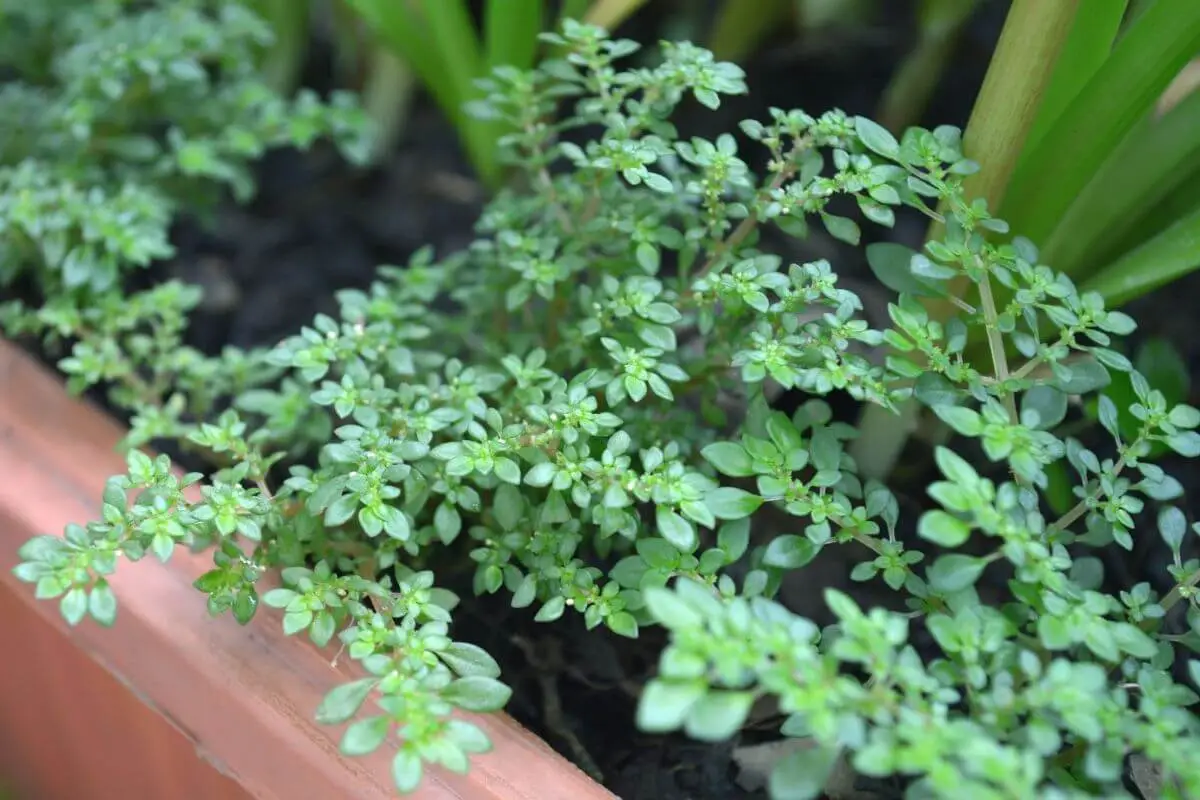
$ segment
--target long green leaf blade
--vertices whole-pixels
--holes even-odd
[[[1127,8],[1128,0],[1091,0],[1076,16],[1071,31],[1055,65],[1053,73],[1025,147],[1032,149],[1109,57]]]
[[[456,95],[458,129],[477,172],[485,184],[494,188],[499,181],[500,171],[497,163],[496,142],[499,130],[490,122],[472,118],[465,113],[463,106],[477,94],[474,82],[485,74],[481,48],[472,17],[464,0],[422,0],[421,5],[433,45],[439,55],[440,66],[449,76]]]
[[[589,0],[563,0],[555,28],[556,31],[562,28],[563,21],[570,19],[578,22],[583,20],[586,14],[590,4]]]
[[[584,21],[590,24],[612,31],[647,2],[644,0],[595,0],[588,12]]]
[[[1136,249],[1124,255],[1081,286],[1082,291],[1096,291],[1104,297],[1108,305],[1116,306],[1137,298],[1200,267],[1200,206],[1180,219],[1157,236]]]
[[[485,75],[497,66],[508,65],[523,70],[531,69],[534,65],[538,47],[538,35],[542,32],[545,21],[545,5],[543,0],[488,0],[483,16],[485,41],[484,50]]]
[[[726,0],[720,7],[712,26],[708,45],[718,59],[738,61],[751,52],[768,33],[787,21],[793,9],[792,0]]]
[[[1158,0],[1118,42],[1111,55],[1018,166],[1000,216],[1009,221],[1015,233],[1044,242],[1074,199],[1128,132],[1145,116],[1171,81],[1200,47],[1200,3],[1195,0]]]
[[[449,77],[460,105],[466,102],[472,94],[474,81],[483,74],[480,47],[473,20],[464,0],[421,0],[420,4],[432,46],[438,55],[439,66]]]
[[[1194,91],[1160,119],[1147,119],[1121,143],[1072,204],[1042,249],[1042,259],[1072,277],[1081,276],[1089,265],[1103,263],[1120,254],[1118,249],[1141,224],[1145,215],[1162,215],[1161,201],[1184,183],[1200,176],[1200,91]]]
[[[442,110],[459,126],[463,114],[454,84],[450,77],[440,66],[440,56],[426,32],[423,19],[409,2],[393,0],[346,0],[347,4],[359,15],[380,41],[387,45],[399,57],[413,68]]]

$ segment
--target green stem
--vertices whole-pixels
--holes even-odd
[[[1160,604],[1164,611],[1168,611],[1183,599],[1183,595],[1186,590],[1196,587],[1200,582],[1200,568],[1184,581],[1176,585],[1163,600]]]
[[[995,378],[1002,386],[1009,379],[1009,369],[1003,339],[997,325],[998,315],[986,266],[981,264],[984,271],[978,284],[986,329],[987,340],[993,364]],[[1011,423],[1015,425],[1019,420],[1013,392],[1009,391],[1004,394],[1003,401]]]
[[[978,5],[978,0],[928,0],[923,4],[921,32],[917,45],[905,58],[887,86],[876,115],[877,121],[898,135],[911,125],[915,124],[928,105],[929,99],[943,74],[960,32]]]
[[[406,126],[416,79],[408,65],[386,48],[376,47],[372,54],[362,95],[364,108],[376,126],[376,136],[371,162],[377,163],[391,152]]]

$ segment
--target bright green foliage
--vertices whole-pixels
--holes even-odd
[[[463,770],[487,738],[449,711],[499,709],[509,697],[491,657],[447,634],[456,600],[425,566],[438,551],[452,547],[475,562],[474,592],[497,595],[549,622],[569,613],[628,637],[657,622],[671,640],[637,713],[641,727],[713,740],[735,735],[758,696],[773,695],[788,718],[781,732],[813,744],[779,765],[770,783],[776,797],[815,797],[842,753],[863,774],[906,776],[920,798],[1120,796],[1123,756],[1136,752],[1164,768],[1164,797],[1200,796],[1196,694],[1167,670],[1200,642],[1195,593],[1200,564],[1180,555],[1193,528],[1173,505],[1182,487],[1143,458],[1156,441],[1189,458],[1200,453],[1200,411],[1167,403],[1111,344],[1135,326],[1042,264],[1029,242],[992,243],[1007,227],[960,189],[975,165],[962,158],[956,129],[911,130],[899,140],[865,118],[776,110],[741,131],[772,155],[766,176],[751,174],[734,136],[681,140],[668,118],[685,97],[715,108],[723,95],[746,92],[742,71],[687,43],[665,44],[657,67],[622,69],[637,45],[571,22],[552,38],[568,55],[533,72],[498,70],[492,81],[491,111],[513,127],[504,155],[524,179],[485,209],[472,247],[438,261],[425,251],[404,268],[383,267],[374,287],[341,292],[339,318],[323,316],[264,356],[233,353],[171,392],[155,360],[175,352],[178,318],[164,326],[130,308],[95,312],[108,328],[38,311],[21,319],[79,339],[63,368],[84,386],[108,376],[135,417],[134,436],[171,435],[209,453],[226,468],[204,477],[203,499],[187,501],[166,460],[130,452],[128,473],[111,480],[101,520],[26,544],[17,573],[76,622],[88,613],[106,623],[116,611],[101,579],[123,555],[168,557],[175,545],[213,545],[214,568],[196,583],[213,609],[247,620],[260,602],[254,586],[264,569],[281,567],[285,586],[260,598],[281,611],[285,630],[323,644],[337,637],[370,676],[332,690],[317,713],[322,722],[354,720],[341,741],[345,753],[370,753],[398,733],[393,778],[404,791],[418,785],[425,763]],[[912,294],[893,303],[889,330],[871,330],[829,263],[789,264],[758,245],[767,226],[801,237],[812,223],[857,244],[859,225],[828,210],[834,196],[851,197],[868,220],[890,226],[897,207],[946,208],[945,235],[898,269],[927,292],[962,274],[975,286],[948,323],[933,323]],[[916,543],[896,536],[900,505],[886,487],[860,480],[845,445],[857,435],[818,397],[837,390],[888,408],[914,392],[963,437],[977,440],[988,463],[973,464],[943,447]],[[907,612],[862,608],[841,592],[825,595],[838,624],[824,631],[772,601],[786,572],[803,568],[825,547],[855,548],[863,556],[852,577],[892,587]],[[1175,589],[1163,598],[1145,583],[1116,598],[1101,593],[1074,568],[1091,547],[1131,547],[1135,536],[1162,536],[1174,553]],[[1071,396],[1099,397],[1097,417],[1114,442],[1102,453],[1055,433]],[[1043,516],[1038,501],[1050,464],[1070,465],[1076,506],[1058,520]],[[1116,405],[1102,393],[1112,374],[1129,374],[1135,434],[1121,437]],[[996,361],[986,375],[961,359],[970,328],[986,331]],[[321,455],[275,486],[267,468],[310,447]],[[768,386],[813,395],[791,416],[770,408]],[[235,408],[194,423],[180,409],[227,396]],[[1165,615],[1183,605],[1193,632],[1163,636]],[[148,326],[159,337],[143,348],[126,331]],[[997,308],[992,285],[1012,287],[1015,301]],[[247,390],[268,364],[282,381]],[[560,123],[551,114],[563,96],[578,96]],[[887,349],[886,364],[872,364],[864,349]],[[930,367],[919,370],[907,355],[920,350]],[[1010,365],[1005,340],[1023,357]]]
[[[306,147],[321,137],[335,136],[352,155],[365,154],[362,119],[347,96],[336,96],[329,106],[307,92],[288,102],[273,94],[260,80],[253,65],[256,49],[271,41],[271,31],[241,3],[233,0],[186,0],[132,5],[118,0],[58,0],[54,2],[6,4],[0,14],[0,58],[7,72],[0,99],[6,134],[0,140],[0,286],[36,265],[36,276],[50,293],[113,290],[125,271],[171,254],[166,227],[182,203],[194,210],[225,187],[244,200],[254,191],[248,166],[270,148],[285,145]],[[53,325],[70,329],[70,323],[58,319]]]

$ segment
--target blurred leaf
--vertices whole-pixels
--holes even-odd
[[[585,22],[612,31],[645,4],[647,0],[595,0],[592,4],[584,18]]]
[[[1185,184],[1196,183],[1200,174],[1200,93],[1194,91],[1161,118],[1148,117],[1119,145],[1071,204],[1042,249],[1041,259],[1070,276],[1082,278],[1103,264],[1123,255],[1125,250],[1142,244],[1145,240],[1133,238],[1139,233],[1149,239],[1164,229],[1177,217],[1164,212],[1160,202]],[[1150,225],[1143,221],[1148,217],[1154,218]]]
[[[545,24],[546,9],[543,0],[488,0],[485,7],[483,19],[485,45],[484,50],[485,75],[497,66],[508,65],[523,70],[531,69],[535,63],[538,46],[538,36],[542,31]]]
[[[726,0],[720,6],[711,30],[708,45],[718,59],[740,61],[754,51],[772,30],[787,22],[791,12],[792,0]]]
[[[1115,261],[1084,282],[1080,287],[1081,292],[1093,291],[1102,294],[1108,306],[1116,306],[1141,296],[1200,267],[1200,206],[1188,215],[1180,219],[1155,237]]]
[[[1033,148],[1099,69],[1110,55],[1128,5],[1127,0],[1102,0],[1092,3],[1076,15],[1073,25],[1053,70],[1052,77],[1044,95],[1026,143],[1026,152]]]
[[[1014,174],[999,216],[1009,221],[1014,232],[1036,241],[1045,241],[1068,207],[1125,136],[1151,110],[1166,87],[1200,48],[1200,4],[1192,0],[1160,0],[1148,8],[1118,43],[1104,63],[1065,108],[1038,143],[1023,155]]]

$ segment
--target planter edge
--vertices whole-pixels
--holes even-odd
[[[0,580],[34,613],[61,632],[193,742],[199,754],[256,798],[396,798],[390,779],[390,749],[386,746],[366,758],[345,758],[336,751],[343,726],[318,726],[312,716],[323,695],[337,683],[363,675],[348,658],[333,668],[329,658],[302,638],[284,636],[277,610],[261,607],[251,625],[240,627],[231,618],[211,619],[192,581],[212,566],[206,556],[178,550],[166,566],[149,557],[135,564],[121,564],[111,582],[120,604],[116,626],[105,630],[89,621],[71,629],[62,621],[55,602],[34,600],[32,588],[12,576],[18,546],[39,532],[60,535],[67,523],[84,523],[95,515],[106,479],[125,470],[115,447],[123,434],[121,427],[94,406],[68,395],[59,378],[0,337]],[[419,799],[457,798],[509,800],[610,799],[614,796],[506,715],[464,715],[487,732],[493,743],[492,752],[474,757],[467,775],[428,770]]]

